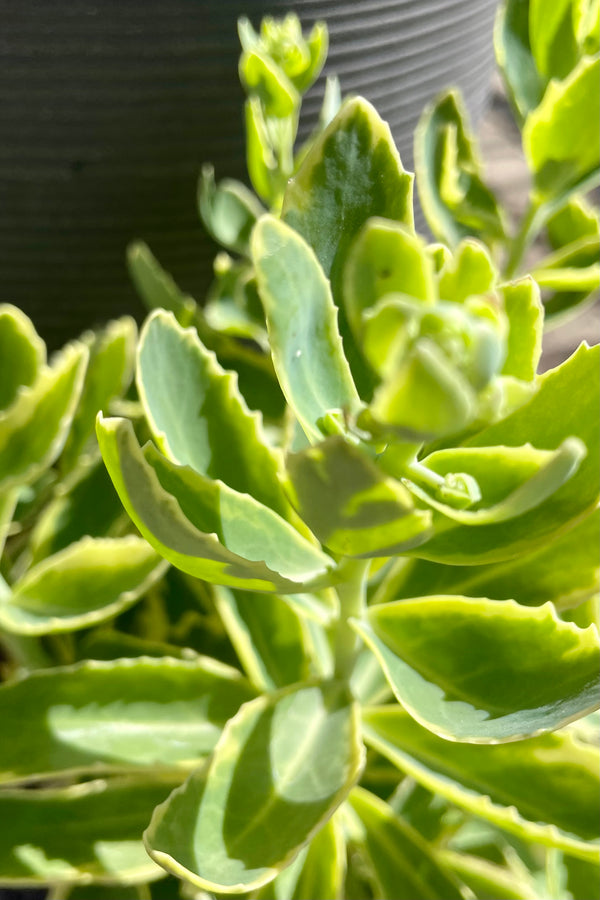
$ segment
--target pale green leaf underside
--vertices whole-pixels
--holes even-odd
[[[448,564],[473,565],[504,561],[535,550],[570,527],[583,515],[595,508],[600,492],[600,470],[597,463],[600,452],[600,432],[597,410],[600,403],[600,348],[583,344],[564,364],[538,378],[539,388],[530,401],[519,408],[507,418],[469,438],[466,444],[471,447],[522,446],[529,442],[539,449],[554,450],[566,439],[573,436],[581,440],[588,450],[576,473],[560,488],[537,507],[507,522],[480,526],[476,529],[459,525],[443,532],[412,552],[416,556]]]
[[[128,420],[99,418],[98,436],[105,463],[126,510],[146,540],[173,565],[192,575],[214,583],[254,590],[296,593],[326,575],[332,564],[330,559],[307,541],[288,523],[247,495],[237,493],[220,482],[213,482],[190,469],[172,464],[150,445],[141,451]]]
[[[391,807],[377,796],[361,788],[354,788],[348,801],[364,826],[363,840],[366,850],[372,862],[375,878],[378,884],[377,897],[383,900],[463,900],[464,896],[457,882],[422,836],[396,815]]]
[[[584,630],[558,619],[551,603],[538,608],[523,607],[514,602],[449,596],[435,596],[372,606],[365,621],[353,624],[377,656],[399,701],[420,723],[446,739],[476,743],[494,743],[517,740],[560,727],[600,707],[600,646],[594,625]]]
[[[206,890],[240,894],[269,882],[298,854],[333,813],[359,777],[363,763],[363,752],[358,730],[357,709],[338,682],[290,688],[247,704],[227,725],[206,769],[191,776],[155,813],[144,838],[150,854],[164,868]]]
[[[298,512],[321,542],[333,552],[354,557],[384,556],[399,552],[424,541],[430,534],[431,514],[427,511],[417,510],[408,491],[398,482],[385,478],[365,454],[339,436],[333,436],[309,449],[288,456],[289,493]]]
[[[264,307],[275,368],[282,390],[306,434],[313,443],[323,437],[317,422],[330,410],[357,411],[360,401],[344,353],[337,325],[337,311],[332,299],[330,287],[313,251],[300,236],[288,226],[272,217],[263,217],[253,231],[252,252],[261,299]]]
[[[203,347],[194,328],[182,329],[172,314],[160,310],[150,316],[142,330],[138,352],[137,386],[146,416],[158,445],[176,463],[190,466],[199,473],[222,481],[239,492],[246,492],[285,517],[290,510],[278,480],[279,461],[274,451],[267,446],[259,414],[250,412],[237,386],[235,373],[223,371],[214,354]]]
[[[54,461],[63,446],[81,390],[88,356],[87,349],[81,344],[71,344],[52,359],[50,366],[41,369],[33,384],[20,392],[17,399],[0,417],[0,484],[3,490],[32,480]]]
[[[142,242],[136,242],[129,246],[127,254],[127,261],[129,273],[140,296],[148,309],[160,309],[172,311],[182,325],[187,325],[192,321],[196,308],[196,303],[192,298],[182,293],[171,276],[162,268],[146,244]]]
[[[90,626],[118,614],[133,604],[165,573],[167,563],[143,540],[133,535],[121,538],[84,538],[33,567],[13,587],[10,596],[0,604],[0,622],[7,630],[23,634],[44,634],[67,631]]]
[[[0,792],[0,868],[3,884],[17,885],[78,884],[96,883],[117,885],[147,882],[161,877],[163,873],[147,856],[141,838],[142,831],[156,805],[162,801],[177,780],[117,779],[111,781],[97,780],[62,789],[40,790],[7,790]]]
[[[367,743],[424,786],[462,808],[528,841],[561,848],[577,857],[596,860],[600,857],[599,832],[600,817],[598,807],[600,761],[597,750],[579,743],[567,734],[549,734],[516,743],[491,746],[450,743],[417,724],[410,715],[399,707],[388,706],[364,710],[363,729]]]
[[[237,671],[207,658],[192,660],[142,658],[104,662],[94,661],[36,672],[23,679],[7,683],[0,688],[0,715],[5,733],[12,736],[0,744],[0,782],[34,779],[65,772],[89,774],[148,768],[190,768],[212,751],[226,722],[255,693]]]

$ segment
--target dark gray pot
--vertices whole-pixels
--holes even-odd
[[[201,298],[210,279],[210,262],[214,249],[201,231],[195,207],[196,180],[201,162],[213,161],[219,176],[244,177],[242,94],[237,78],[237,17],[244,12],[256,25],[263,13],[281,15],[294,8],[308,27],[317,18],[327,19],[332,40],[327,70],[339,74],[344,93],[364,93],[390,123],[407,166],[411,164],[412,132],[424,103],[442,87],[459,84],[476,119],[485,104],[493,62],[492,25],[497,0],[294,0],[215,0],[27,0],[0,0],[3,39],[0,44],[0,299],[24,307],[52,346],[95,322],[126,312],[142,312],[125,272],[124,249],[133,238],[143,238],[185,289]],[[319,106],[320,89],[307,98],[307,113],[314,117]]]

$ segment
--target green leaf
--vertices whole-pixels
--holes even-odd
[[[114,886],[93,885],[78,885],[72,888],[68,886],[55,888],[47,896],[47,900],[114,900]],[[148,885],[119,885],[119,900],[151,900],[151,894]]]
[[[415,132],[414,143],[415,168],[420,202],[428,223],[435,236],[454,247],[465,237],[474,235],[488,241],[504,238],[505,232],[504,215],[493,193],[483,180],[482,165],[475,137],[469,131],[467,113],[460,95],[455,89],[442,94],[425,108]]]
[[[538,288],[534,280],[530,276],[501,286],[500,293],[504,302],[504,309],[509,321],[509,331],[507,343],[507,351],[502,373],[527,381],[532,381],[536,375],[542,348],[542,339],[544,312]]]
[[[127,263],[130,276],[136,289],[147,309],[161,309],[172,311],[181,325],[186,326],[192,322],[196,311],[196,303],[192,298],[182,293],[173,279],[160,265],[145,243],[139,241],[131,244],[127,251]]]
[[[580,196],[574,196],[556,213],[550,219],[547,224],[547,232],[549,241],[552,247],[557,250],[585,238],[600,238],[600,212]]]
[[[242,84],[247,94],[258,97],[267,116],[283,118],[293,115],[299,107],[300,99],[298,92],[281,67],[264,53],[255,48],[242,53],[239,64],[239,73]]]
[[[277,183],[277,161],[264,117],[261,103],[258,97],[252,96],[245,103],[246,150],[246,159],[249,176],[253,187],[260,198],[269,204],[274,203],[277,199],[279,187]]]
[[[341,803],[359,777],[363,763],[356,705],[349,701],[344,687],[337,682],[292,688],[247,703],[227,725],[206,769],[192,775],[155,813],[144,838],[151,857],[170,872],[208,890],[238,894],[270,882],[313,837]]]
[[[208,658],[199,657],[193,660],[139,658],[104,662],[95,661],[38,671],[0,687],[0,711],[5,737],[0,748],[0,781],[5,782],[42,779],[57,773],[75,775],[109,773],[148,768],[189,770],[212,751],[227,720],[236,713],[240,705],[253,697],[254,691],[236,670]]]
[[[315,252],[326,275],[331,278],[335,296],[337,279],[341,277],[344,259],[351,242],[367,220],[374,215],[413,226],[412,193],[412,175],[404,170],[388,126],[365,99],[359,97],[346,100],[336,117],[313,145],[299,170],[290,181],[284,196],[283,219],[302,235]]]
[[[539,608],[528,608],[513,602],[450,596],[436,596],[377,605],[368,610],[365,622],[354,621],[354,627],[376,654],[399,702],[423,725],[446,739],[476,743],[494,743],[517,740],[558,728],[600,707],[600,645],[595,627],[584,630],[558,619],[552,603]]]
[[[250,594],[221,587],[215,590],[215,603],[228,635],[244,670],[253,684],[263,692],[306,680],[310,677],[310,664],[309,647],[301,621],[297,613],[278,596],[271,594]]]
[[[49,367],[43,367],[32,385],[21,390],[17,401],[0,415],[0,484],[3,490],[35,480],[56,458],[64,445],[82,387],[88,355],[87,350],[83,344],[70,344],[54,357]]]
[[[333,436],[313,447],[298,453],[288,455],[287,466],[289,477],[288,489],[294,506],[319,540],[334,553],[355,557],[386,556],[396,553],[425,540],[430,534],[431,514],[416,509],[409,493],[401,484],[383,476],[375,464],[357,447],[348,443],[340,436]]]
[[[565,78],[575,66],[579,57],[579,50],[574,21],[573,0],[555,0],[550,4],[541,0],[529,0],[529,31],[532,53],[539,71],[547,78]]]
[[[538,894],[533,892],[532,886],[525,882],[516,881],[515,873],[492,863],[485,859],[463,853],[459,853],[448,850],[442,850],[440,856],[444,863],[449,868],[473,891],[479,900],[539,900]]]
[[[437,500],[419,486],[405,479],[405,483],[418,498],[453,521],[464,525],[479,526],[503,522],[518,517],[540,505],[574,475],[586,455],[585,445],[578,438],[567,438],[554,452],[538,450],[529,445],[518,447],[499,446],[480,448],[469,447],[436,451],[423,460],[423,465],[448,480],[456,473],[473,478],[481,493],[483,505],[478,509],[459,509]],[[441,524],[442,531],[446,523]]]
[[[362,324],[362,314],[384,296],[391,293],[400,293],[426,302],[435,300],[435,287],[433,263],[427,251],[424,240],[400,223],[372,217],[367,221],[352,245],[347,258],[343,275],[343,294],[347,317],[359,341]]]
[[[205,165],[202,169],[198,195],[198,203],[201,219],[207,230],[216,242],[229,249],[242,254],[247,254],[251,231],[257,219],[264,213],[264,209],[255,196],[245,185],[232,179],[223,179],[216,185],[214,177],[214,168],[210,165]]]
[[[356,411],[361,404],[344,353],[337,326],[337,313],[326,278],[313,252],[303,239],[288,226],[272,217],[263,217],[254,230],[252,240],[252,253],[257,275],[260,296],[264,305],[275,368],[282,390],[309,439],[316,443],[322,436],[317,422],[330,411]]]
[[[215,583],[252,590],[296,593],[326,580],[333,561],[304,538],[288,523],[247,495],[238,493],[220,482],[211,481],[187,467],[177,467],[164,458],[149,444],[143,453],[127,420],[98,418],[98,438],[105,463],[126,511],[147,541],[173,565],[194,576]]]
[[[600,102],[600,57],[590,58],[585,57],[564,81],[551,81],[539,106],[529,116],[523,131],[523,145],[528,165],[534,177],[536,191],[539,200],[565,195],[579,184],[597,173],[600,165],[600,131],[597,126],[596,115]]]
[[[0,603],[0,624],[9,631],[21,634],[37,635],[71,631],[91,626],[121,613],[147,592],[165,572],[166,564],[144,540],[132,535],[120,538],[85,538],[37,564],[13,585],[11,594]]]
[[[600,882],[600,871],[598,863],[581,860],[574,857],[565,856],[564,860],[564,864],[567,871],[567,885],[568,889],[575,900],[590,900],[597,895]]]
[[[0,794],[0,867],[3,885],[88,884],[92,882],[100,884],[142,883],[162,877],[161,871],[147,856],[141,838],[141,833],[154,807],[161,802],[172,787],[174,779],[131,779],[97,780],[65,788],[40,790],[3,790]]]
[[[40,368],[46,363],[46,346],[35,330],[29,318],[16,307],[4,303],[0,307],[0,410],[5,410],[14,402],[23,387],[29,387],[34,383]]]
[[[439,284],[438,289],[440,298],[452,302],[461,303],[470,297],[489,293],[494,288],[497,278],[497,273],[491,258],[483,245],[467,237],[459,243],[455,251],[444,263],[439,275]]]
[[[364,424],[376,434],[380,429],[384,434],[388,431],[405,441],[419,443],[461,431],[471,420],[475,411],[475,397],[474,392],[464,375],[448,359],[446,355],[433,340],[426,337],[419,340],[414,348],[389,375],[376,390]]]
[[[537,68],[531,52],[529,29],[529,0],[504,0],[498,10],[494,35],[495,55],[503,76],[509,98],[520,122],[524,121],[530,112],[538,106],[543,96],[545,83]]]
[[[573,525],[581,516],[596,506],[600,491],[600,472],[596,463],[600,452],[600,437],[596,411],[600,402],[600,383],[599,348],[583,344],[566,362],[537,379],[539,388],[532,398],[505,419],[492,425],[467,440],[467,446],[491,447],[498,445],[518,447],[530,441],[536,448],[553,450],[571,435],[585,443],[587,454],[576,473],[563,486],[537,507],[509,522],[480,526],[475,531],[467,526],[451,528],[437,535],[425,545],[410,552],[423,558],[448,564],[471,565],[504,561],[535,550]]]
[[[599,571],[598,548],[600,544],[600,511],[596,510],[569,530],[535,552],[504,562],[481,566],[449,566],[416,559],[406,572],[405,579],[396,589],[395,598],[440,594],[457,594],[486,597],[498,600],[513,599],[524,605],[536,606],[551,601],[559,610],[574,607],[599,591]]]
[[[421,835],[397,816],[389,805],[368,791],[357,787],[351,792],[349,803],[362,823],[362,841],[372,862],[375,880],[377,884],[377,897],[383,900],[464,900],[458,883],[440,861],[435,853]]]
[[[74,467],[82,453],[86,450],[91,439],[95,450],[95,421],[98,411],[108,414],[110,401],[124,393],[130,384],[133,374],[137,328],[134,320],[129,317],[123,317],[108,324],[104,330],[98,334],[92,333],[83,335],[83,342],[88,346],[90,355],[80,399],[61,458],[61,467],[64,472]]]
[[[588,304],[595,301],[600,282],[600,267],[598,260],[600,253],[600,235],[581,238],[557,250],[539,262],[532,274],[545,291],[544,307],[546,324],[551,327],[555,327],[567,318],[580,311]]]
[[[447,742],[419,725],[400,707],[387,706],[363,711],[363,726],[366,742],[420,783],[460,807],[528,841],[561,848],[583,859],[599,859],[600,847],[596,842],[599,832],[598,800],[600,769],[598,751],[579,742],[566,733],[549,734],[508,745],[474,745]]]
[[[249,494],[287,519],[290,509],[278,479],[281,461],[274,450],[268,446],[260,414],[249,410],[237,386],[237,374],[222,369],[214,354],[204,347],[193,328],[182,329],[170,312],[158,311],[150,316],[142,330],[138,352],[137,386],[145,413],[158,446],[175,463],[189,466],[202,475],[221,480],[237,491]]]
[[[74,471],[56,486],[53,497],[37,518],[32,528],[29,546],[32,564],[67,547],[84,536],[97,537],[109,536],[118,519],[124,517],[122,506],[101,458],[83,459]]]

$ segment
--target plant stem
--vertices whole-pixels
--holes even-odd
[[[525,254],[535,239],[543,222],[543,207],[536,203],[531,201],[517,233],[511,243],[509,255],[504,270],[504,277],[508,279],[513,278]]]
[[[334,653],[335,661],[334,676],[340,679],[349,680],[360,646],[360,639],[349,623],[349,618],[360,618],[366,606],[366,591],[370,560],[348,560],[343,568],[348,578],[336,588],[340,605],[340,613],[337,628]]]

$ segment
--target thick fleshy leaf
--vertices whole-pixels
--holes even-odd
[[[375,464],[355,446],[350,444],[340,436],[333,436],[310,449],[287,456],[287,467],[289,477],[288,490],[295,507],[321,543],[336,553],[354,557],[386,556],[396,553],[427,539],[430,533],[431,514],[415,508],[409,492],[399,483],[383,476]]]
[[[296,89],[282,68],[264,53],[256,49],[242,52],[239,67],[239,73],[242,84],[247,94],[258,97],[267,116],[273,116],[277,118],[283,118],[293,115],[300,103],[300,98]]]
[[[530,401],[522,406],[505,419],[487,428],[467,440],[467,445],[483,447],[499,445],[519,447],[528,442],[541,449],[553,450],[572,435],[585,443],[587,454],[576,474],[539,506],[509,522],[480,526],[475,530],[467,526],[457,526],[435,536],[432,540],[411,552],[420,557],[449,564],[472,565],[503,561],[537,549],[568,528],[584,514],[596,506],[600,490],[600,471],[597,465],[600,448],[599,421],[596,413],[599,403],[600,377],[599,348],[583,344],[564,364],[538,378],[539,388]]]
[[[417,559],[405,570],[402,582],[397,582],[394,595],[397,599],[435,594],[458,594],[502,600],[513,599],[524,605],[537,606],[550,601],[560,610],[575,607],[599,591],[600,563],[597,550],[600,545],[600,511],[596,510],[556,539],[546,544],[535,552],[504,562],[481,566],[448,566]]]
[[[94,433],[96,417],[99,411],[108,414],[110,401],[114,398],[122,395],[130,384],[133,373],[137,328],[134,320],[129,317],[123,317],[108,324],[103,331],[97,334],[92,333],[83,335],[83,341],[88,346],[90,355],[80,399],[61,458],[61,467],[63,471],[72,469],[90,441],[95,445]]]
[[[362,323],[362,314],[384,296],[391,293],[400,293],[426,302],[435,300],[435,288],[433,264],[423,239],[401,223],[373,217],[363,227],[353,244],[347,258],[343,275],[343,294],[346,314],[359,342]]]
[[[206,769],[195,774],[156,811],[144,838],[150,855],[167,870],[207,890],[238,894],[267,883],[295,858],[337,808],[360,776],[364,754],[359,735],[358,711],[339,682],[331,683],[293,688],[247,703],[226,727]]]
[[[545,83],[536,66],[531,50],[529,32],[529,0],[506,0],[499,7],[494,37],[496,59],[503,75],[509,98],[517,115],[522,123],[530,112],[536,108],[542,99]]]
[[[428,223],[435,236],[454,247],[464,237],[475,235],[491,241],[503,237],[505,229],[502,212],[493,193],[483,180],[481,163],[475,138],[469,131],[466,111],[459,93],[453,90],[442,94],[424,110],[415,133],[414,150],[419,198]]]
[[[600,283],[600,265],[598,261],[600,254],[600,235],[592,235],[575,241],[561,248],[539,262],[539,266],[532,273],[544,291],[545,297],[544,304],[545,320],[548,327],[554,327],[572,314],[582,310],[588,304],[595,301]]]
[[[509,321],[509,332],[507,342],[507,352],[502,373],[530,382],[535,377],[542,349],[542,338],[544,314],[538,287],[532,278],[528,277],[518,281],[504,285],[499,289],[504,302],[504,309]]]
[[[262,104],[257,96],[250,96],[245,105],[246,159],[248,172],[252,185],[259,197],[269,205],[273,204],[278,201],[278,196],[282,186],[278,171],[278,166],[274,151],[265,120]]]
[[[437,451],[425,458],[422,464],[440,476],[451,478],[453,473],[465,474],[475,479],[482,497],[480,509],[458,509],[437,500],[420,487],[406,480],[411,490],[418,498],[457,523],[476,526],[502,522],[515,518],[538,506],[560,488],[578,469],[587,452],[584,444],[578,438],[567,438],[555,452],[535,449],[529,445],[521,447],[470,447]]]
[[[364,622],[354,622],[354,627],[376,654],[400,703],[422,724],[440,736],[453,740],[480,743],[510,742],[558,728],[600,707],[600,647],[597,630],[592,626],[585,630],[558,619],[551,603],[539,608],[529,608],[510,601],[499,601],[451,596],[435,596],[371,606]]]
[[[222,246],[240,253],[247,253],[251,231],[256,221],[263,214],[264,209],[252,192],[243,183],[230,179],[224,179],[216,185],[212,166],[206,164],[202,170],[198,196],[199,211],[203,222],[211,236]]]
[[[362,842],[372,863],[374,878],[377,884],[377,897],[383,900],[463,900],[464,896],[458,883],[436,856],[434,852],[420,834],[404,822],[387,803],[362,788],[354,788],[348,801],[362,824]]]
[[[5,737],[0,748],[0,782],[11,782],[42,778],[59,773],[86,774],[124,771],[137,768],[190,769],[212,751],[227,720],[236,713],[240,705],[253,697],[254,691],[236,670],[207,658],[199,657],[193,660],[159,659],[144,658],[106,662],[86,662],[67,667],[46,669],[0,687],[0,713]]]
[[[158,311],[149,317],[142,331],[138,353],[137,385],[141,401],[154,436],[162,451],[177,464],[190,466],[202,475],[221,480],[238,492],[247,493],[285,517],[290,511],[278,478],[280,462],[275,452],[267,445],[260,414],[250,411],[237,387],[237,375],[222,369],[214,354],[204,347],[193,328],[182,329],[172,314]]]
[[[454,872],[475,894],[478,900],[539,900],[538,892],[533,890],[530,883],[517,880],[514,872],[501,867],[479,857],[447,850],[442,850],[440,856],[446,866]]]
[[[130,276],[136,289],[148,310],[161,309],[172,311],[182,326],[188,326],[193,319],[196,309],[196,303],[192,298],[182,293],[172,278],[160,265],[146,244],[142,242],[135,242],[129,246],[127,253],[127,262]]]
[[[173,565],[194,576],[211,582],[252,590],[296,593],[328,579],[327,574],[333,565],[332,561],[271,510],[244,494],[239,494],[220,482],[211,481],[190,469],[172,464],[150,445],[142,452],[128,420],[99,418],[98,437],[104,460],[125,509],[146,540]]]
[[[42,368],[33,384],[21,391],[16,402],[0,416],[0,484],[3,490],[33,480],[56,459],[64,444],[81,391],[88,356],[87,349],[81,344],[71,344],[53,358],[49,367]]]
[[[374,422],[365,421],[366,428],[388,431],[405,441],[420,443],[460,431],[469,423],[475,411],[475,394],[465,376],[448,359],[445,353],[430,338],[422,338],[415,347],[388,376],[376,390],[367,414]]]
[[[538,196],[542,199],[563,195],[598,172],[600,156],[600,130],[597,126],[597,110],[600,104],[600,58],[583,58],[570,75],[562,81],[551,81],[539,106],[529,116],[523,132],[523,146],[529,167],[533,175]]]
[[[483,245],[471,239],[467,238],[460,242],[455,251],[444,263],[438,278],[439,283],[438,288],[440,298],[452,302],[462,303],[469,297],[486,294],[494,288],[497,278],[497,273],[490,256]]]
[[[84,538],[40,562],[13,585],[10,595],[0,603],[0,624],[9,631],[22,634],[37,635],[69,631],[91,626],[121,613],[147,592],[166,571],[167,564],[142,538],[131,535],[120,538]]]
[[[142,831],[155,806],[163,800],[176,781],[158,778],[151,780],[131,779],[97,780],[65,788],[44,790],[3,790],[0,794],[0,869],[4,885],[32,885],[94,883],[117,885],[146,882],[161,877],[163,873],[147,856],[141,838]]]
[[[600,238],[600,211],[589,203],[582,196],[574,196],[556,213],[549,220],[547,224],[547,233],[550,244],[555,250],[560,250],[573,243],[578,243],[580,239],[591,238]]]
[[[319,831],[313,838],[308,846],[301,851],[293,862],[288,866],[271,882],[252,895],[252,900],[306,900],[306,898],[331,898],[337,900],[343,896],[344,883],[347,861],[346,845],[338,815],[334,815]]]
[[[283,218],[293,228],[302,235],[316,253],[326,275],[330,276],[336,293],[336,282],[341,275],[344,259],[351,242],[369,217],[379,216],[413,226],[412,193],[412,176],[404,170],[388,126],[365,99],[358,97],[347,100],[328,127],[312,146],[301,167],[289,183],[284,197]]]
[[[77,468],[56,486],[53,498],[44,508],[36,520],[31,533],[29,546],[32,564],[39,562],[43,558],[59,551],[85,536],[96,537],[109,536],[118,519],[125,516],[122,506],[102,460],[99,455],[95,458],[81,461]]]
[[[0,494],[0,559],[4,549],[5,542],[10,530],[12,519],[18,500],[18,488],[5,491]]]
[[[91,884],[83,885],[53,887],[47,896],[47,900],[115,900],[115,889],[113,885],[104,885]],[[149,885],[118,885],[119,900],[153,900]],[[169,900],[175,900],[175,895]]]
[[[250,594],[244,591],[235,591],[225,588],[216,588],[215,601],[217,609],[244,670],[253,684],[263,691],[268,691],[306,680],[310,677],[310,662],[308,643],[298,614],[278,596],[271,594]]]
[[[256,226],[252,239],[252,251],[261,299],[264,305],[275,368],[284,394],[308,437],[315,443],[323,436],[317,422],[331,410],[355,412],[361,404],[344,353],[337,326],[337,314],[328,283],[314,253],[302,238],[286,225],[272,217],[264,217]]]
[[[578,857],[598,860],[600,847],[597,843],[600,818],[598,807],[600,768],[598,751],[575,740],[566,733],[549,734],[509,745],[479,746],[445,741],[419,725],[400,707],[387,706],[365,710],[363,714],[364,735],[367,742],[415,780],[464,809],[532,842],[559,847]]]
[[[0,307],[0,410],[4,410],[11,405],[17,396],[20,388],[31,386],[37,377],[39,369],[46,363],[46,346],[37,333],[30,319],[19,308],[3,303]]]
[[[555,0],[550,4],[541,0],[529,0],[529,34],[532,53],[538,69],[546,78],[565,78],[577,63],[580,51],[575,30],[575,19],[572,0]]]

